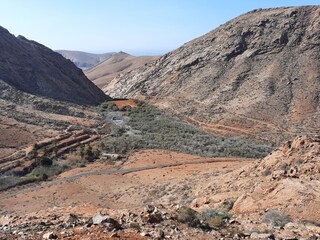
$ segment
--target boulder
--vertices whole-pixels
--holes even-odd
[[[56,239],[59,237],[53,232],[48,232],[43,235],[43,239],[47,240],[50,239]]]
[[[108,218],[107,216],[104,216],[100,214],[98,214],[92,217],[92,221],[94,225],[99,225],[105,222],[107,222]]]
[[[261,239],[265,240],[274,239],[274,238],[273,234],[269,233],[261,233],[253,232],[250,236],[251,239]]]

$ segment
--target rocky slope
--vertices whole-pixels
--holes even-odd
[[[50,233],[54,238],[75,239],[103,239],[107,238],[136,239],[283,239],[320,239],[319,215],[320,140],[319,136],[302,136],[283,144],[270,155],[261,160],[231,159],[208,159],[204,162],[200,157],[167,151],[137,151],[124,162],[101,161],[63,173],[57,179],[38,186],[30,186],[6,192],[0,192],[0,233],[0,238],[9,239],[25,238],[30,239],[45,239]],[[164,167],[165,163],[178,164]],[[120,175],[115,169],[121,170]],[[142,170],[146,166],[150,167]]]
[[[61,54],[61,55],[67,59],[71,60],[77,67],[82,69],[86,69],[90,68],[111,57],[115,54],[117,54],[115,52],[111,52],[102,54],[96,54],[78,51],[62,50],[57,50],[55,51]]]
[[[217,134],[242,136],[262,140],[278,142],[282,139],[301,133],[311,133],[317,131],[320,127],[319,95],[320,91],[320,26],[319,22],[320,6],[307,6],[305,7],[292,7],[260,10],[256,10],[240,16],[226,23],[209,33],[185,44],[181,47],[165,55],[155,62],[128,73],[113,80],[104,90],[108,94],[115,97],[130,97],[143,98],[163,108],[176,112],[180,117],[203,126],[207,130]]]
[[[320,137],[301,136],[294,139],[283,144],[260,162],[243,170],[240,174],[253,177],[255,183],[252,186],[247,192],[238,198],[234,205],[233,210],[238,214],[258,212],[262,210],[271,209],[278,209],[288,214],[293,218],[313,222],[319,222],[320,210],[318,207],[320,203],[320,195],[319,191],[320,187]]]
[[[31,41],[21,36],[16,37],[8,32],[5,28],[0,27],[0,82],[1,86],[5,87],[5,82],[19,90],[35,95],[44,96],[59,100],[72,102],[78,104],[93,105],[98,104],[103,101],[111,98],[106,95],[90,81],[88,80],[80,69],[76,68],[72,62],[65,59],[61,55],[34,41]]]
[[[71,125],[79,127],[95,127],[94,123],[97,119],[97,114],[95,108],[88,106],[84,106],[62,101],[53,100],[48,98],[37,96],[20,91],[4,82],[0,81],[0,139],[0,166],[3,160],[1,159],[9,156],[42,140],[53,137],[60,134]]]
[[[88,78],[94,82],[97,86],[101,88],[110,83],[112,79],[118,76],[126,73],[134,69],[156,60],[159,57],[153,56],[143,56],[135,57],[123,52],[119,52],[114,54],[109,58],[97,65],[89,69],[84,72]]]

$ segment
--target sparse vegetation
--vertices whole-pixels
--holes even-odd
[[[181,207],[181,208],[177,210],[176,217],[176,219],[180,222],[184,223],[192,227],[198,227],[207,229],[207,228],[211,229],[218,228],[224,225],[225,225],[226,221],[230,219],[231,217],[232,216],[228,213],[224,212],[219,212],[213,209],[207,209],[200,213],[188,207],[184,206]]]
[[[102,151],[106,151],[123,155],[130,153],[132,151],[142,149],[163,149],[210,157],[219,156],[236,156],[257,158],[265,156],[270,150],[268,146],[249,144],[241,140],[218,137],[205,133],[200,129],[191,125],[183,123],[177,119],[166,115],[156,108],[141,101],[136,102],[138,108],[133,108],[126,106],[121,109],[127,116],[118,111],[116,116],[112,114],[119,110],[113,101],[102,103],[101,108],[107,110],[99,112],[104,116],[110,116],[106,119],[110,125],[112,125],[110,134],[100,142],[92,147],[91,145],[81,145],[78,150],[74,160],[65,162],[70,166],[85,166],[86,163],[94,161],[99,158]],[[10,187],[32,181],[45,180],[59,173],[68,168],[53,163],[59,150],[56,140],[50,145],[46,144],[44,145],[34,144],[30,157],[35,161],[35,165],[23,174],[29,174],[24,177],[18,176],[13,173],[6,178],[2,178],[0,182],[1,189]]]
[[[290,222],[290,220],[289,216],[279,211],[274,210],[270,210],[264,214],[262,218],[262,222],[270,225],[275,226],[282,227],[289,222]]]
[[[228,221],[231,217],[231,214],[230,214],[226,212],[220,212],[214,209],[205,209],[201,214],[201,220],[211,228],[217,228],[223,226],[225,223],[227,219]]]
[[[39,145],[35,143],[33,146],[31,153],[32,158],[37,158],[38,155]]]
[[[53,163],[52,159],[45,155],[44,154],[41,158],[37,158],[36,161],[38,166],[48,167],[52,165]]]
[[[164,149],[204,156],[236,156],[254,158],[260,158],[266,156],[271,150],[269,146],[250,144],[242,140],[229,138],[217,137],[206,133],[196,127],[183,123],[177,119],[166,116],[159,110],[154,107],[140,101],[137,103],[140,107],[135,109],[129,108],[128,113],[129,120],[126,126],[115,126],[112,131],[112,138],[108,139],[108,145],[113,147],[112,151],[123,154],[131,150],[140,149]]]
[[[38,181],[39,180],[38,178],[34,176],[30,176],[22,177],[16,176],[12,174],[6,174],[8,175],[1,176],[0,179],[0,191],[3,191],[13,187],[22,185]]]
[[[128,111],[132,109],[132,107],[128,105],[124,106],[119,110],[122,111]]]
[[[55,164],[51,166],[40,166],[35,168],[29,175],[37,178],[40,180],[47,180],[48,178],[59,174],[67,169],[69,169],[69,167],[65,165],[61,165]]]
[[[198,227],[201,225],[199,217],[199,213],[196,211],[188,207],[184,206],[181,207],[181,208],[177,210],[177,213],[176,218],[178,222],[184,223],[192,227]]]
[[[70,168],[66,165],[62,165],[55,163],[54,163],[50,165],[39,165],[33,169],[30,173],[24,176],[19,176],[15,174],[12,172],[8,172],[0,177],[0,191],[7,190],[7,189],[26,184],[39,181],[46,180],[49,178],[59,174]]]
[[[111,136],[116,137],[120,137],[127,132],[127,129],[125,127],[121,126],[113,126],[111,130]]]
[[[107,101],[105,102],[104,102],[100,105],[102,109],[107,110],[107,109],[110,110],[117,111],[119,110],[115,103],[112,101]]]
[[[226,212],[230,211],[233,207],[235,200],[236,199],[227,198],[229,199],[225,199],[220,205],[219,208],[218,208],[220,212]]]
[[[97,149],[93,149],[91,145],[88,145],[84,151],[84,156],[85,160],[89,161],[87,162],[92,162],[97,159],[99,158],[100,154],[100,150],[96,148]]]

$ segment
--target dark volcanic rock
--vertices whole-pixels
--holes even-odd
[[[319,109],[320,89],[320,6],[307,6],[305,7],[292,7],[260,10],[256,10],[240,16],[222,25],[216,29],[203,36],[186,43],[181,47],[165,55],[155,62],[147,65],[115,79],[103,90],[114,97],[138,97],[146,99],[163,108],[174,110],[178,114],[200,124],[204,124],[210,131],[221,134],[240,135],[251,135],[256,138],[279,141],[284,136],[313,132],[320,128],[320,113]]]
[[[28,40],[21,36],[16,37],[8,32],[5,28],[0,27],[0,79],[9,84],[17,89],[36,95],[49,97],[54,99],[71,102],[79,104],[93,105],[98,104],[103,101],[110,98],[106,95],[90,81],[86,78],[82,71],[75,66],[71,61],[67,60],[59,54],[36,42]]]

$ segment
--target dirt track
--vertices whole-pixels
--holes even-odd
[[[23,189],[20,190],[18,189],[13,192],[0,197],[0,201],[1,200],[7,199],[16,195],[26,193],[32,191],[47,188],[59,184],[73,181],[82,177],[96,175],[105,175],[120,174],[124,175],[125,174],[138,172],[148,170],[171,167],[186,165],[195,164],[215,163],[222,162],[238,162],[240,159],[235,160],[234,158],[226,159],[218,158],[216,159],[196,161],[181,162],[173,163],[160,164],[149,166],[126,169],[101,170],[99,171],[88,171],[79,173],[69,177],[54,180],[40,185],[34,186],[27,186]],[[247,159],[243,159],[243,161],[251,161]]]
[[[116,209],[138,208],[150,203],[173,204],[185,204],[202,195],[203,191],[213,191],[211,186],[216,185],[214,192],[218,193],[225,184],[229,185],[228,180],[223,176],[227,173],[252,163],[253,159],[233,158],[208,158],[161,150],[145,150],[133,154],[123,163],[111,163],[107,161],[99,161],[82,168],[75,168],[61,174],[55,179],[49,182],[44,182],[40,184],[33,184],[22,186],[0,193],[0,214],[23,214],[34,213],[46,209],[51,209],[57,207],[81,206],[89,204],[97,208],[105,207]],[[216,199],[224,198],[225,194],[214,194]]]

